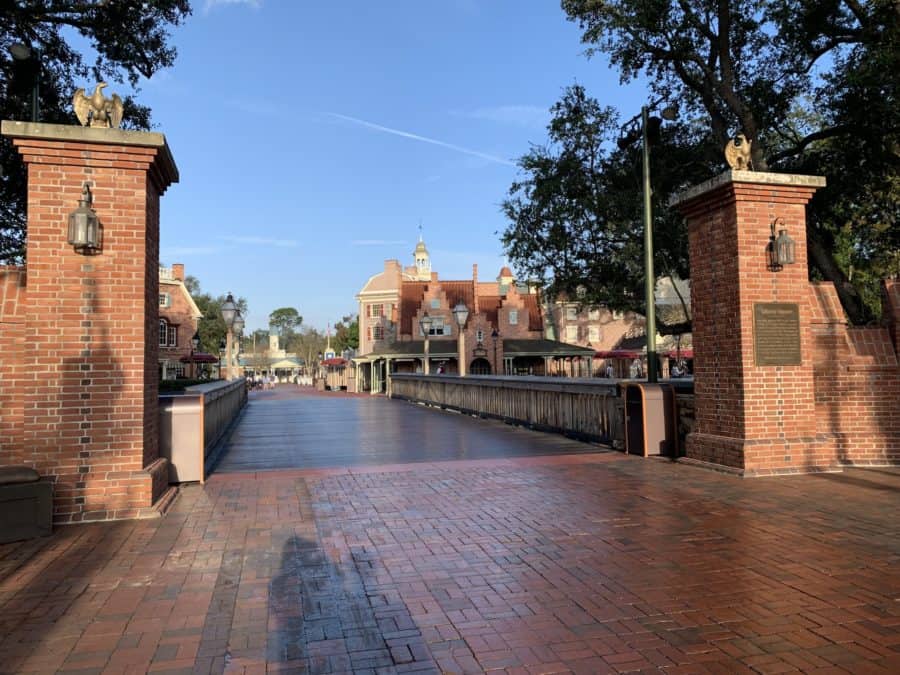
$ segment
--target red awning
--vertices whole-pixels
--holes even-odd
[[[327,366],[341,366],[346,364],[347,360],[341,357],[336,357],[334,358],[326,359],[322,361],[322,365]]]
[[[692,349],[683,349],[679,351],[673,350],[666,352],[665,355],[670,358],[693,359],[693,353]]]
[[[185,363],[215,363],[219,362],[219,358],[210,354],[199,352],[195,352],[193,356],[187,355],[180,358],[180,362]]]

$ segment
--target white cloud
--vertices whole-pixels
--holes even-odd
[[[327,115],[361,126],[378,131],[446,148],[458,152],[493,162],[510,166],[517,166],[514,162],[486,153],[409,132],[388,127],[357,118],[333,112],[326,112]]]
[[[532,105],[503,105],[479,108],[471,111],[453,113],[466,117],[527,128],[543,128],[546,124],[549,117],[549,111],[545,108]]]
[[[369,239],[359,239],[349,242],[354,246],[384,246],[405,245],[407,242],[403,240]]]
[[[227,235],[220,238],[231,243],[245,245],[252,245],[269,246],[279,248],[290,248],[298,246],[298,242],[295,240],[250,236],[235,236]]]
[[[258,10],[262,4],[262,0],[206,0],[204,6],[204,15],[217,7],[232,5],[244,5]]]

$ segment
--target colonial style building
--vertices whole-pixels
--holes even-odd
[[[592,350],[546,338],[539,294],[536,289],[516,283],[508,267],[504,267],[494,281],[479,281],[477,265],[473,266],[472,278],[465,280],[442,280],[431,268],[430,256],[421,238],[413,254],[415,265],[404,268],[395,260],[386,261],[382,272],[371,277],[359,293],[360,349],[356,359],[358,391],[386,392],[390,372],[458,373],[462,370],[473,375],[494,373],[547,375],[564,374],[588,374]],[[467,314],[461,326],[453,310],[464,306]],[[427,341],[429,355],[426,366],[425,351]],[[460,368],[460,355],[464,362]]]
[[[170,268],[159,266],[159,371],[161,379],[174,379],[180,377],[196,377],[199,364],[190,362],[193,351],[192,339],[197,331],[202,314],[190,294],[184,283],[185,276],[183,264],[173,264]]]

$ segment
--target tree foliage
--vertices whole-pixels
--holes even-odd
[[[198,323],[198,331],[200,339],[199,351],[206,353],[217,355],[226,339],[227,329],[221,312],[221,308],[226,299],[225,295],[214,296],[202,291],[199,281],[194,276],[188,276],[185,280],[185,285],[190,293],[202,316]],[[245,318],[248,312],[248,303],[244,297],[235,299],[235,305]]]
[[[868,321],[876,311],[877,277],[900,273],[897,226],[900,147],[900,110],[896,96],[900,14],[891,0],[647,0],[561,0],[565,14],[579,25],[589,54],[604,52],[625,82],[645,75],[653,97],[680,103],[682,121],[672,147],[693,158],[689,170],[677,169],[679,181],[653,170],[656,202],[665,202],[670,190],[718,173],[724,166],[721,150],[727,140],[739,131],[752,140],[754,169],[826,174],[829,186],[817,194],[810,207],[808,249],[813,275],[834,281],[848,315],[856,322]],[[519,162],[527,178],[514,185],[505,209],[512,222],[504,238],[514,264],[528,270],[525,252],[538,249],[546,236],[577,243],[579,248],[553,270],[559,285],[571,285],[580,267],[591,266],[580,258],[593,252],[598,217],[582,216],[563,227],[567,214],[556,203],[551,214],[558,224],[554,231],[521,227],[521,216],[538,204],[535,224],[551,205],[550,196],[538,194],[537,185],[569,191],[578,179],[566,177],[568,171],[600,171],[601,178],[580,180],[587,186],[600,185],[604,191],[621,190],[604,175],[616,166],[614,151],[594,167],[572,159],[550,125],[551,153],[534,149]],[[637,271],[634,264],[619,268],[597,295],[614,303],[634,297]],[[671,229],[657,228],[657,252],[677,270],[683,232],[671,217]],[[631,193],[584,200],[583,211],[640,199],[640,191],[631,188]],[[570,130],[592,144],[591,129],[575,124]],[[577,122],[579,109],[564,105],[557,113]],[[610,231],[614,242],[625,228],[622,224]],[[572,271],[557,279],[556,270]],[[666,146],[657,155],[676,151]],[[563,201],[571,205],[571,192]]]
[[[351,315],[346,315],[334,325],[335,334],[333,346],[337,353],[342,353],[348,349],[357,350],[359,346],[359,328],[358,317]]]
[[[297,309],[290,307],[277,308],[269,314],[269,324],[271,329],[281,337],[283,342],[287,340],[297,327],[302,324],[302,318]]]
[[[75,89],[102,81],[121,83],[126,81],[136,91],[141,77],[148,78],[158,71],[173,66],[177,51],[169,43],[169,30],[183,21],[191,12],[189,0],[156,0],[152,2],[134,2],[129,0],[0,0],[0,119],[31,120],[31,96],[35,78],[39,77],[40,121],[52,123],[77,124],[70,106]],[[0,261],[20,262],[24,255],[26,195],[25,168],[8,139],[2,138],[0,145]],[[136,102],[132,96],[125,96],[124,128],[149,129],[150,109]],[[30,45],[33,57],[26,61],[15,61],[9,48],[17,44]],[[91,54],[82,53],[75,44],[80,40],[87,41]]]

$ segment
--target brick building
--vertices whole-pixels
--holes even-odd
[[[208,355],[193,354],[192,338],[197,332],[202,313],[197,306],[184,283],[185,273],[183,264],[173,264],[171,268],[159,266],[159,329],[158,333],[159,355],[158,359],[160,379],[173,379],[181,377],[196,377],[198,372],[197,363],[191,363],[191,358],[208,358]]]
[[[426,312],[431,321],[429,332],[429,372],[459,373],[459,327],[452,311],[459,304],[465,305],[469,313],[463,329],[465,371],[471,374],[533,374],[538,375],[587,374],[592,350],[546,338],[540,297],[536,290],[516,283],[508,267],[503,268],[494,281],[480,281],[476,264],[470,280],[442,280],[431,268],[430,256],[421,238],[413,254],[414,264],[404,269],[397,260],[386,260],[382,272],[371,277],[359,293],[360,349],[356,358],[358,391],[387,391],[389,372],[420,372],[424,369],[425,337],[420,323]]]

